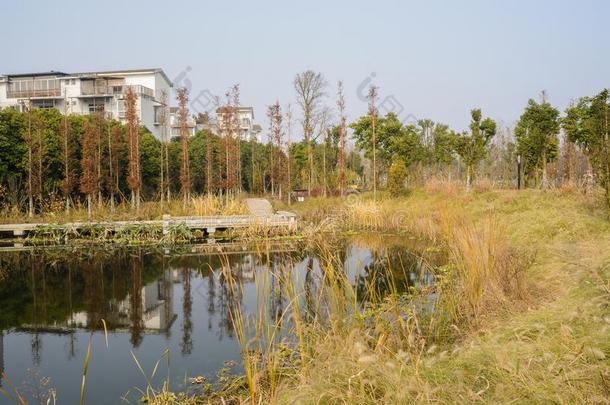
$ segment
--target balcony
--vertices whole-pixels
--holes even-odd
[[[140,85],[102,85],[85,82],[81,82],[81,96],[106,96],[125,95],[130,87],[134,93],[138,95],[152,97],[154,96],[154,91],[147,87]]]
[[[62,96],[59,79],[37,79],[31,80],[21,80],[9,81],[7,91],[7,98],[58,98]]]

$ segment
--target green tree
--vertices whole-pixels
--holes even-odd
[[[376,143],[376,157],[380,167],[387,167],[394,156],[403,160],[406,168],[424,159],[425,152],[422,144],[421,135],[416,126],[412,125],[404,126],[394,113],[389,113],[384,117],[380,117],[376,119],[375,143]],[[373,146],[373,142],[372,121],[370,115],[365,115],[349,126],[354,130],[353,136],[356,142],[356,146],[361,150],[363,150],[367,158],[372,158]]]
[[[140,140],[141,166],[142,186],[143,192],[147,197],[152,198],[159,189],[160,179],[160,170],[159,170],[161,159],[161,144],[159,140],[147,130],[141,127],[140,132]]]
[[[606,88],[596,96],[581,98],[577,104],[568,108],[562,124],[569,140],[577,144],[586,154],[597,181],[604,189],[607,209],[610,213],[610,117],[609,92]]]
[[[437,173],[447,167],[450,166],[454,159],[457,136],[455,132],[449,129],[447,125],[436,123],[432,132],[432,144],[430,150],[430,162],[435,166],[435,170]]]
[[[11,178],[16,179],[23,176],[24,170],[23,162],[26,160],[27,149],[22,140],[21,134],[25,127],[24,115],[11,108],[0,109],[0,182],[8,182]]]
[[[515,129],[515,133],[517,144],[517,152],[521,155],[525,162],[526,175],[528,176],[535,172],[536,178],[541,171],[542,179],[541,184],[543,188],[548,188],[548,184],[547,163],[556,158],[558,150],[558,135],[560,127],[559,111],[549,103],[545,101],[539,104],[535,100],[530,99]]]
[[[468,190],[471,186],[472,180],[474,176],[474,169],[485,157],[487,153],[487,147],[490,141],[496,133],[496,122],[489,118],[482,119],[482,114],[480,109],[472,109],[471,114],[470,133],[463,133],[456,138],[456,150],[465,163],[467,171],[466,179],[466,183]]]

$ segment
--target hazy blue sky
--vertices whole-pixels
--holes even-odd
[[[190,67],[187,77],[192,84],[191,95],[195,98],[203,89],[220,95],[233,83],[241,83],[242,104],[254,106],[258,121],[266,128],[265,107],[278,99],[283,105],[295,99],[292,81],[295,73],[308,69],[322,72],[330,83],[328,105],[335,106],[336,80],[345,81],[349,119],[353,119],[367,109],[357,92],[358,86],[375,72],[374,83],[380,87],[381,98],[390,97],[403,116],[427,117],[461,130],[467,128],[470,108],[481,107],[486,114],[508,125],[514,124],[529,97],[537,97],[542,89],[547,90],[550,101],[563,110],[571,99],[590,94],[610,86],[610,2],[606,1],[329,1],[138,1],[48,1],[2,0],[0,34],[1,41],[0,72],[7,73],[54,70],[71,72],[161,66],[172,79]]]

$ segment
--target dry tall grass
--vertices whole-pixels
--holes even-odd
[[[216,196],[205,195],[193,197],[186,206],[181,199],[175,199],[162,205],[157,201],[142,202],[138,214],[131,209],[129,202],[118,204],[113,207],[106,203],[100,204],[94,204],[91,219],[96,221],[107,220],[145,220],[160,219],[165,213],[174,216],[196,216],[219,215],[239,215],[247,213],[247,209],[240,198],[231,198],[227,202],[226,198]],[[89,220],[86,206],[76,204],[67,214],[60,206],[43,212],[29,218],[25,214],[16,209],[12,208],[5,210],[5,215],[0,216],[0,223],[17,223],[40,222],[59,223],[68,222],[85,221]]]
[[[433,294],[407,297],[391,294],[373,306],[356,306],[348,285],[343,282],[332,254],[320,261],[326,277],[315,297],[316,307],[325,309],[333,321],[311,320],[295,305],[288,310],[295,342],[288,347],[288,366],[276,375],[273,390],[269,390],[263,377],[251,380],[257,387],[242,395],[240,399],[260,403],[355,403],[362,404],[439,402],[443,403],[508,402],[606,403],[610,389],[610,340],[609,295],[610,259],[607,252],[610,229],[599,214],[577,195],[561,193],[476,191],[467,195],[461,193],[450,197],[442,193],[415,194],[404,200],[359,201],[347,203],[336,200],[316,208],[314,200],[299,208],[304,219],[320,224],[318,230],[333,229],[392,230],[426,237],[443,247],[449,254],[448,264],[439,270]],[[302,299],[302,292],[291,283],[286,283],[291,298],[291,303]],[[529,301],[529,291],[535,287],[537,302]],[[321,221],[323,214],[331,212],[334,219]],[[257,374],[265,376],[264,368],[258,367]],[[538,253],[532,264],[532,251]],[[432,306],[434,312],[421,311]]]

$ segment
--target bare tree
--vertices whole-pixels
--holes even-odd
[[[218,108],[219,124],[219,132],[221,135],[221,153],[222,155],[220,163],[221,169],[221,176],[220,187],[224,190],[227,201],[232,193],[240,189],[240,166],[241,158],[240,153],[241,133],[239,125],[238,109],[239,107],[239,85],[234,85],[225,93],[226,103]]]
[[[88,122],[85,126],[82,142],[82,149],[80,187],[80,191],[86,195],[87,199],[87,205],[88,217],[90,220],[92,213],[92,196],[99,192],[100,181],[98,167],[100,159],[99,152],[99,127],[95,124]]]
[[[73,171],[71,165],[72,156],[70,146],[70,129],[67,106],[69,101],[65,97],[64,102],[64,113],[63,113],[60,131],[63,173],[64,177],[61,184],[62,192],[65,199],[65,208],[67,214],[70,209],[70,196],[73,184]]]
[[[343,195],[346,185],[345,161],[346,133],[345,101],[343,85],[342,81],[338,81],[338,95],[337,104],[339,115],[339,153],[337,165],[338,176],[337,178],[340,191],[340,194]]]
[[[291,104],[288,104],[286,111],[287,127],[287,149],[286,153],[287,159],[287,183],[288,203],[290,206],[291,202],[291,195],[292,191],[291,182],[291,140],[292,118],[292,113]]]
[[[233,146],[234,148],[233,153],[234,175],[234,181],[237,193],[242,191],[241,155],[242,133],[240,126],[241,126],[239,114],[240,100],[240,88],[239,84],[234,84],[231,89],[231,94],[233,109],[233,116],[234,138]]]
[[[190,198],[191,187],[189,153],[188,145],[189,141],[188,116],[188,110],[187,106],[188,100],[188,90],[184,87],[178,89],[177,95],[178,101],[178,110],[181,144],[181,161],[180,176],[181,190],[183,197],[184,207]]]
[[[372,136],[372,155],[373,189],[373,193],[374,199],[376,199],[377,183],[377,177],[376,154],[376,129],[377,113],[377,109],[376,105],[378,96],[378,89],[375,85],[370,85],[368,93],[368,111],[370,118],[371,122]]]
[[[297,95],[297,101],[302,110],[302,122],[304,139],[307,145],[307,155],[309,172],[308,175],[308,194],[311,195],[312,183],[314,175],[314,168],[312,142],[312,138],[316,121],[318,117],[320,102],[325,95],[325,90],[327,83],[325,79],[321,73],[316,73],[311,70],[297,74],[293,82]]]
[[[324,107],[319,114],[319,118],[318,122],[319,126],[319,131],[317,137],[322,137],[322,154],[323,152],[322,160],[322,164],[323,174],[322,172],[323,193],[324,197],[327,197],[328,183],[327,156],[327,149],[329,137],[329,124],[331,117],[331,112],[328,107]]]
[[[161,142],[160,165],[160,183],[159,188],[161,209],[163,209],[164,200],[166,196],[169,204],[170,196],[169,187],[170,179],[169,181],[168,136],[168,103],[166,91],[161,91],[160,102],[158,117],[157,116],[161,131]]]
[[[32,128],[32,104],[30,99],[26,106],[25,102],[23,105],[27,112],[27,121],[28,119],[27,130],[23,134],[23,140],[27,147],[27,183],[28,205],[28,217],[33,217],[34,208],[33,197],[34,192],[33,167],[33,159],[35,144]]]
[[[226,103],[218,108],[219,131],[221,138],[221,150],[220,167],[221,171],[220,176],[220,189],[228,196],[231,185],[231,169],[230,165],[231,157],[231,143],[232,133],[233,110],[230,104],[230,92],[225,93]]]
[[[212,143],[213,137],[211,131],[209,130],[210,126],[210,119],[209,115],[206,111],[202,116],[202,122],[204,125],[204,130],[206,135],[205,142],[206,151],[205,158],[205,190],[208,195],[213,192],[214,184],[213,172],[212,168],[213,162],[213,147]]]
[[[267,118],[268,116],[270,124],[269,130],[270,142],[270,157],[271,179],[271,190],[273,194],[277,193],[280,199],[282,198],[282,188],[284,168],[283,167],[282,150],[283,142],[282,119],[282,114],[279,101],[275,101],[274,105],[268,106]]]
[[[120,193],[119,182],[121,174],[121,169],[120,165],[121,159],[121,154],[124,149],[124,140],[122,131],[120,126],[114,124],[109,130],[108,138],[109,168],[108,188],[110,195],[110,200],[111,210],[114,211],[115,205],[115,196]]]
[[[103,109],[103,105],[97,105],[95,115],[96,135],[97,137],[96,142],[98,150],[97,153],[97,162],[96,160],[97,168],[97,179],[98,183],[97,190],[97,202],[98,208],[101,208],[103,202],[101,182],[102,182],[102,139],[101,139],[103,130],[106,129],[106,119],[105,114]]]

